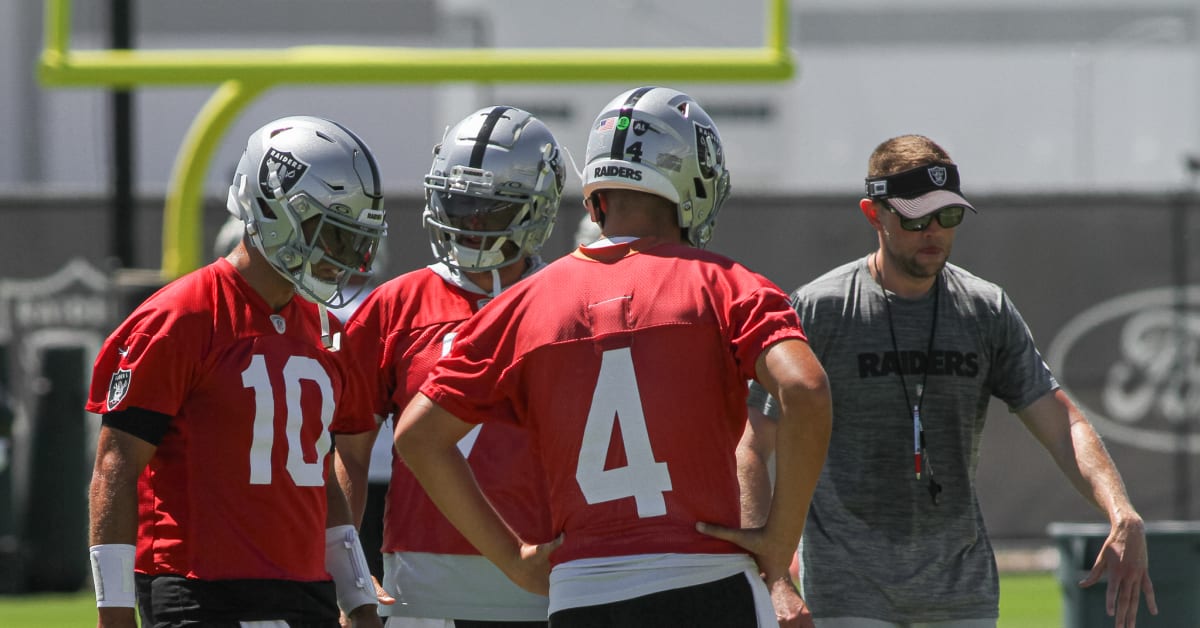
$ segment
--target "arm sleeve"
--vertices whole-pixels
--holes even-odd
[[[160,445],[163,438],[169,428],[172,417],[162,413],[135,407],[128,407],[122,410],[102,415],[102,425],[127,433],[156,446]]]
[[[777,341],[791,338],[807,340],[801,327],[799,319],[782,292],[772,286],[763,286],[732,302],[730,310],[731,342],[741,374],[748,380],[756,379],[756,366],[759,355]]]
[[[995,360],[992,368],[993,394],[1007,404],[1011,412],[1018,412],[1059,386],[1036,346],[1031,332],[1019,312],[1006,293],[1001,293],[999,324],[994,337],[996,343]]]

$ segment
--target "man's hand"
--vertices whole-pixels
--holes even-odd
[[[1078,586],[1090,587],[1099,581],[1103,575],[1107,575],[1106,610],[1108,615],[1115,618],[1115,628],[1134,628],[1140,600],[1143,593],[1151,615],[1158,615],[1158,610],[1153,587],[1148,571],[1148,556],[1143,523],[1139,521],[1133,523],[1114,525],[1105,541],[1089,574]]]
[[[547,596],[549,592],[550,554],[563,543],[564,536],[560,534],[557,538],[550,542],[541,544],[534,544],[522,543],[519,556],[516,561],[506,565],[500,565],[501,570],[516,584],[529,592],[540,595]]]
[[[782,544],[776,539],[771,539],[764,527],[748,528],[729,528],[711,523],[697,522],[696,529],[701,533],[736,544],[752,554],[760,570],[770,582],[773,578],[790,578],[788,570],[796,548],[790,543]]]
[[[395,598],[390,595],[383,587],[380,583],[378,579],[372,576],[372,581],[374,585],[379,605],[389,606],[395,604]],[[339,617],[339,622],[342,628],[353,628],[352,620],[343,613]]]
[[[377,579],[372,575],[372,581],[374,585],[379,604],[387,606],[393,605],[395,602],[395,598],[388,593]]]
[[[772,602],[780,628],[814,628],[812,617],[809,611],[793,581],[789,578],[779,578],[767,582]]]
[[[730,528],[698,521],[695,528],[702,533],[734,543],[752,554],[767,584],[776,614],[782,628],[813,628],[811,616],[791,577],[790,568],[796,548],[790,544],[782,545],[768,536],[764,528]]]

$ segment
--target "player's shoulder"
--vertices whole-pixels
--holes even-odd
[[[666,256],[677,258],[681,260],[692,260],[706,264],[711,264],[723,267],[742,267],[742,265],[728,256],[710,249],[692,246],[688,244],[671,242],[658,245],[656,249]]]
[[[169,322],[176,325],[206,325],[211,326],[215,312],[226,299],[222,269],[215,263],[200,268],[168,283],[138,305],[128,320]]]
[[[443,278],[430,266],[422,266],[399,275],[383,283],[376,290],[384,289],[394,294],[400,294],[425,289],[429,286],[444,283]]]
[[[466,317],[471,313],[469,301],[463,295],[464,291],[450,284],[429,267],[423,267],[388,280],[371,291],[347,322],[347,327],[352,330],[362,327],[397,329],[409,329]]]
[[[443,280],[426,267],[421,267],[383,282],[366,295],[350,320],[364,316],[370,313],[387,315],[391,311],[412,303],[438,287]]]
[[[147,343],[165,343],[166,350],[179,355],[192,350],[202,350],[211,343],[219,316],[218,311],[229,296],[222,293],[220,273],[213,263],[169,282],[137,306],[110,335],[106,346],[121,348]]]
[[[776,288],[774,283],[770,282],[764,276],[740,262],[724,254],[707,249],[703,249],[684,244],[663,245],[663,250],[683,263],[693,268],[696,275],[709,279],[713,277],[724,277],[728,280],[735,281],[748,280],[755,284],[764,283]]]

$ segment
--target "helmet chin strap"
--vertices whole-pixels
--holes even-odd
[[[328,282],[317,277],[312,271],[313,263],[305,262],[302,267],[292,276],[298,275],[300,285],[313,297],[309,299],[328,306],[333,298],[338,294],[339,286],[337,282]]]
[[[492,278],[492,292],[491,296],[493,299],[500,295],[503,288],[498,268],[495,268],[490,271]]]
[[[318,303],[319,314],[321,326],[322,337],[322,343],[325,348],[332,352],[336,352],[340,351],[341,332],[331,334],[328,311],[326,306],[322,303]]]

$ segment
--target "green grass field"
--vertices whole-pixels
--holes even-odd
[[[1062,628],[1063,605],[1061,589],[1055,573],[1031,573],[1029,574],[1001,574],[1000,618],[997,628]]]
[[[1060,589],[1054,574],[1036,573],[1004,575],[1001,579],[1001,599],[999,628],[1062,628],[1062,603]],[[22,596],[0,596],[0,626],[8,628],[77,628],[96,625],[93,591],[85,590],[75,594],[41,594]]]

